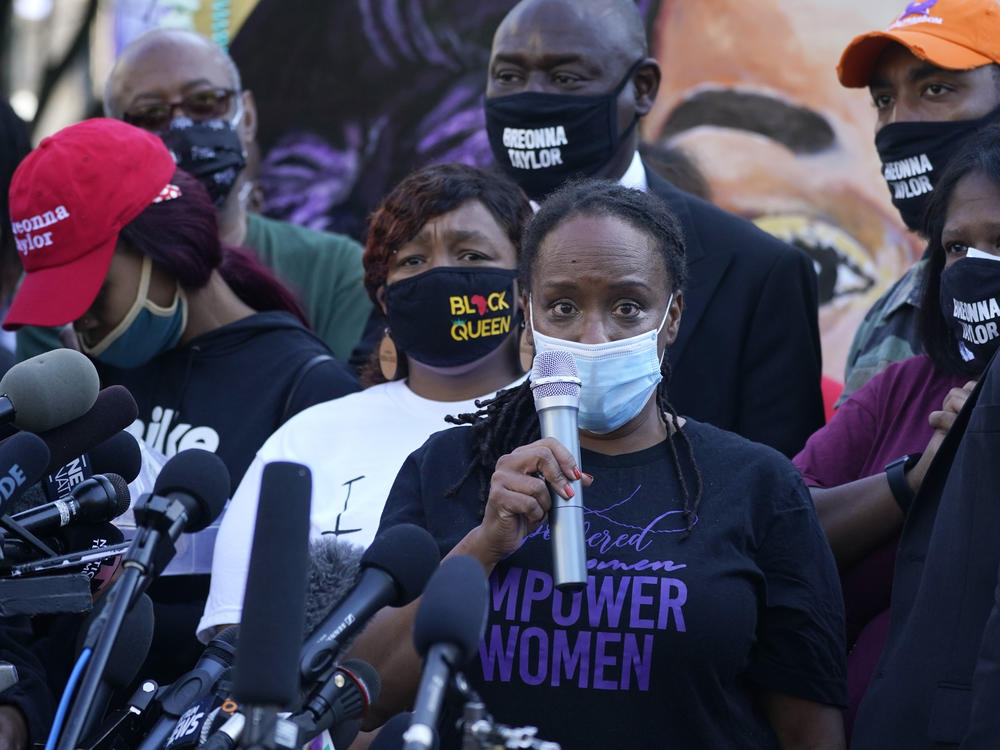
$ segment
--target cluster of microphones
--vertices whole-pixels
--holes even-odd
[[[227,750],[241,748],[293,750],[316,742],[340,750],[351,745],[381,688],[378,672],[366,662],[344,656],[352,641],[382,607],[403,607],[420,597],[412,637],[424,665],[413,711],[391,718],[370,746],[376,749],[428,750],[438,745],[437,727],[447,692],[455,692],[466,701],[465,747],[559,747],[493,722],[460,673],[477,652],[486,626],[489,589],[481,564],[459,555],[441,562],[438,545],[426,530],[408,523],[384,529],[366,551],[334,536],[309,544],[309,520],[313,489],[309,468],[288,461],[264,466],[241,623],[217,634],[190,671],[166,687],[138,674],[152,643],[153,606],[145,591],[172,559],[181,534],[200,531],[220,516],[230,493],[230,475],[220,458],[197,448],[180,452],[163,464],[150,490],[131,503],[129,486],[141,472],[142,449],[126,428],[137,418],[137,405],[125,387],[100,388],[92,362],[75,351],[57,350],[15,365],[0,382],[0,496],[0,615],[89,612],[78,639],[77,659],[61,697],[45,750]],[[112,522],[131,507],[136,531],[129,542]],[[561,410],[565,395],[556,373],[547,386]],[[575,439],[575,422],[556,428],[565,440]],[[585,578],[582,553],[570,567]],[[557,573],[566,551],[555,546]]]

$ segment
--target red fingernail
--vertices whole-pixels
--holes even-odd
[[[591,474],[584,472],[584,476],[585,476],[592,481],[593,481],[594,477]]]
[[[567,497],[570,498],[574,497],[575,493],[571,485],[567,483],[564,488],[564,492]]]
[[[582,478],[582,474],[580,469],[578,468],[580,467],[574,467],[574,471],[575,477],[578,480]]]

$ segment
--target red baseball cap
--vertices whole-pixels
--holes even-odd
[[[9,191],[9,204],[14,238],[25,275],[2,325],[10,331],[23,325],[58,326],[76,320],[90,307],[100,290],[108,270],[120,230],[162,194],[176,170],[176,163],[158,136],[117,120],[98,118],[72,125],[43,140],[20,164],[13,176]]]
[[[907,3],[902,11],[884,31],[871,31],[852,40],[843,53],[837,68],[839,80],[846,87],[863,87],[868,85],[877,59],[888,44],[895,42],[903,45],[914,55],[939,67],[954,70],[967,70],[1000,61],[1000,5],[994,0],[900,0]]]

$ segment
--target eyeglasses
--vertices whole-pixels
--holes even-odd
[[[138,106],[125,112],[123,118],[125,122],[149,131],[158,131],[165,130],[173,119],[175,110],[179,108],[184,115],[194,120],[199,121],[223,117],[228,113],[232,99],[236,92],[230,89],[218,89],[202,90],[189,94],[174,102],[161,102]]]

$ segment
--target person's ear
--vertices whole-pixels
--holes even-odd
[[[255,99],[252,92],[247,89],[240,93],[243,113],[239,127],[241,139],[245,146],[255,142],[258,123],[258,115],[256,107]]]
[[[531,325],[530,314],[531,314],[528,295],[524,290],[520,295],[520,305],[523,312],[525,327],[522,335],[527,344],[533,347],[532,324]]]
[[[668,311],[666,321],[660,336],[660,340],[667,348],[675,342],[678,334],[684,303],[683,292],[679,290],[675,292]]]
[[[387,318],[386,291],[386,285],[382,284],[376,291],[376,299],[383,316]]]
[[[636,113],[640,116],[644,116],[651,110],[656,97],[661,80],[661,72],[659,64],[654,58],[646,58],[638,66],[632,75],[632,79],[635,95],[635,105]]]

